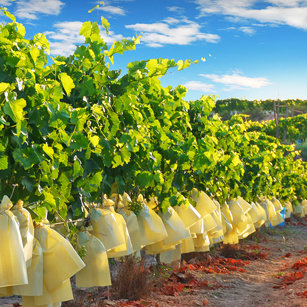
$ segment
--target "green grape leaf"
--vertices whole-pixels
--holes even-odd
[[[0,94],[1,94],[9,89],[10,85],[11,84],[7,83],[1,82],[0,85]]]
[[[76,87],[71,77],[65,73],[60,73],[59,76],[59,78],[65,91],[68,96],[70,96],[71,90]]]
[[[83,35],[85,38],[89,38],[91,35],[92,30],[91,26],[92,28],[92,23],[89,21],[83,23],[81,28],[80,31],[80,35]]]
[[[6,156],[0,156],[0,170],[4,170],[8,168],[8,157]]]
[[[106,18],[102,17],[101,18],[102,26],[103,26],[107,34],[109,34],[110,24]]]
[[[9,115],[13,121],[17,123],[18,122],[22,121],[24,119],[23,112],[23,111],[27,104],[25,99],[21,98],[22,99],[11,100],[5,103],[4,108],[4,110],[5,114]]]

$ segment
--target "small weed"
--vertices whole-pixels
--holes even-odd
[[[161,264],[157,264],[151,268],[152,270],[152,274],[154,278],[159,279],[159,278],[166,279],[170,276],[172,272],[172,268],[166,266]]]
[[[139,263],[132,257],[127,256],[121,264],[120,264],[118,272],[116,276],[112,278],[112,297],[118,299],[139,300],[142,298],[147,297],[151,293],[152,289],[152,283],[150,274],[149,270],[145,268],[144,263],[144,258]]]
[[[255,242],[256,243],[260,243],[261,241],[265,241],[265,239],[264,234],[259,231],[256,231],[256,232],[252,234],[248,237],[249,241]]]
[[[281,271],[275,274],[273,274],[273,277],[281,277],[285,275],[285,272]]]

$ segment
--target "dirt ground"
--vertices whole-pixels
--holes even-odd
[[[206,274],[196,270],[192,272],[195,277],[220,285],[216,290],[200,289],[192,293],[183,291],[177,296],[164,296],[160,294],[152,294],[153,302],[157,302],[159,307],[170,306],[203,306],[226,307],[249,307],[253,306],[272,307],[280,307],[284,306],[291,307],[307,307],[307,219],[303,221],[294,221],[287,223],[285,227],[277,227],[273,229],[263,229],[257,234],[241,243],[241,247],[248,246],[256,246],[267,253],[265,259],[250,260],[244,268],[247,272],[234,271],[229,274]],[[301,260],[305,260],[304,264],[301,268],[303,273],[300,273],[291,266]],[[286,278],[290,276],[295,278]]]
[[[285,227],[263,228],[255,234],[244,240],[235,249],[223,250],[216,248],[212,251],[201,255],[193,254],[186,258],[179,269],[166,269],[164,276],[159,279],[149,297],[136,301],[130,302],[126,300],[107,300],[108,292],[105,288],[98,288],[86,290],[75,289],[76,301],[64,303],[62,307],[75,306],[89,306],[93,307],[112,306],[152,306],[156,307],[179,306],[249,307],[254,306],[275,307],[307,307],[307,218],[303,220],[292,219],[291,222],[287,222]],[[21,299],[17,297],[0,298],[0,306],[12,307],[21,306]]]

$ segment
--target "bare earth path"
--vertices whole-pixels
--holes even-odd
[[[185,289],[173,295],[165,295],[160,292],[154,292],[147,298],[140,302],[136,302],[130,303],[124,300],[120,301],[109,301],[100,295],[103,291],[95,291],[96,295],[89,300],[80,303],[76,302],[64,303],[63,306],[89,306],[93,307],[112,306],[153,306],[157,307],[178,306],[183,306],[246,307],[258,306],[265,307],[307,307],[307,298],[299,295],[303,293],[307,294],[307,275],[306,266],[302,266],[303,274],[291,284],[284,285],[283,280],[290,274],[302,274],[292,268],[293,264],[300,260],[307,259],[307,219],[304,220],[297,220],[287,223],[285,227],[277,227],[273,229],[262,229],[259,234],[245,241],[241,245],[242,247],[252,245],[258,246],[269,254],[265,259],[251,260],[249,264],[244,267],[245,272],[235,271],[230,274],[209,274],[202,271],[194,270],[189,273],[198,280],[205,281],[221,285],[217,289],[213,290],[201,287],[197,290],[191,290]],[[10,307],[14,306],[20,306],[21,300],[17,297],[13,298],[0,298],[0,306]],[[217,251],[213,251],[213,255],[217,253]],[[84,295],[89,296],[87,291]],[[279,286],[283,286],[280,288],[275,288]]]
[[[225,289],[220,289],[214,293],[210,293],[207,296],[212,306],[222,307],[227,306],[236,306],[240,307],[261,306],[265,307],[282,306],[307,306],[307,298],[301,298],[295,293],[307,291],[307,273],[303,279],[295,281],[292,285],[288,285],[285,289],[272,288],[281,282],[281,278],[290,270],[284,268],[288,266],[291,267],[294,263],[303,258],[307,257],[307,226],[299,226],[287,226],[284,228],[278,228],[270,231],[271,235],[266,236],[268,242],[261,242],[260,244],[268,249],[269,254],[267,258],[254,261],[245,268],[247,272],[233,275],[224,280],[224,285],[228,287]],[[281,257],[290,254],[290,257]]]
[[[182,293],[177,297],[164,296],[153,294],[154,301],[158,303],[158,306],[203,306],[226,307],[249,307],[253,306],[270,307],[307,307],[307,298],[300,297],[296,294],[307,291],[307,271],[303,278],[298,280],[284,288],[273,288],[282,282],[282,278],[293,271],[290,267],[296,262],[307,257],[307,222],[305,218],[305,221],[291,223],[287,223],[285,227],[279,227],[272,229],[263,229],[260,234],[259,245],[267,249],[268,255],[266,259],[259,259],[252,261],[244,268],[247,272],[235,272],[232,274],[203,274],[203,272],[193,272],[197,277],[202,278],[208,281],[214,281],[223,285],[215,290],[201,289],[195,293],[191,294],[186,294]],[[243,244],[255,244],[255,240],[245,240]],[[208,300],[207,306],[206,299]]]

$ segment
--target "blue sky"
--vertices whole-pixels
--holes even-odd
[[[0,0],[0,4],[7,7],[26,27],[28,37],[32,37],[37,32],[45,33],[51,44],[52,55],[69,55],[74,49],[75,44],[82,44],[82,38],[78,35],[82,22],[90,20],[99,22],[101,16],[107,18],[111,25],[110,36],[104,35],[106,42],[110,44],[115,40],[141,35],[141,42],[136,51],[128,52],[115,58],[114,68],[125,68],[130,61],[160,57],[164,58],[200,60],[203,56],[207,62],[202,62],[182,71],[172,70],[162,80],[162,84],[175,86],[182,83],[189,89],[186,99],[196,99],[204,95],[214,95],[220,99],[234,97],[252,99],[281,99],[296,98],[307,99],[307,0],[270,0],[266,1],[246,0],[106,0],[104,5],[89,14],[88,11],[100,2],[93,0],[17,0],[13,2],[6,0]],[[0,21],[5,21],[4,17],[0,15]]]

